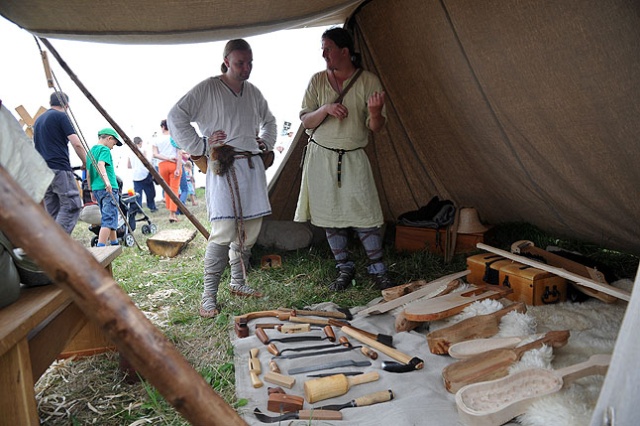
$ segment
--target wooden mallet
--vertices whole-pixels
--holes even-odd
[[[374,371],[356,376],[348,377],[343,374],[339,374],[327,377],[309,380],[304,383],[304,389],[305,399],[310,403],[314,403],[323,400],[342,395],[348,392],[351,387],[357,385],[376,381],[380,378],[378,372]]]

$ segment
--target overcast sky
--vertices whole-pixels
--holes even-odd
[[[77,42],[48,39],[78,78],[132,140],[135,135],[149,140],[173,104],[188,90],[207,77],[219,74],[223,48],[227,41],[185,45],[127,45]],[[325,67],[321,54],[321,35],[325,28],[318,27],[301,30],[289,30],[248,38],[254,54],[254,66],[250,81],[262,91],[277,119],[279,132],[284,121],[293,122],[296,130],[299,123],[297,118],[303,94],[311,75]],[[41,106],[48,108],[49,97],[53,90],[47,84],[38,47],[32,35],[0,16],[0,100],[17,117],[15,106],[23,105],[32,116]],[[70,96],[71,110],[88,145],[92,146],[97,140],[97,131],[109,125],[71,80],[49,52],[49,62],[62,90]]]

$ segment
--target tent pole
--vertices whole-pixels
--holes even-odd
[[[57,51],[47,39],[39,38],[54,56],[60,65],[67,73],[72,80],[88,99],[123,139],[123,140],[146,167],[153,177],[176,204],[180,210],[207,240],[209,237],[209,232],[187,208],[180,200],[178,196],[174,193],[166,182],[159,174],[152,165],[129,138],[123,130],[98,102],[61,57]]]
[[[70,238],[53,220],[15,181],[4,167],[0,166],[0,196],[3,201],[0,205],[0,228],[14,245],[22,248],[55,283],[71,294],[72,298],[90,320],[99,325],[131,364],[165,397],[167,401],[193,425],[242,425],[246,424],[230,406],[222,399],[161,332],[156,328],[136,306],[111,276],[80,243]]]

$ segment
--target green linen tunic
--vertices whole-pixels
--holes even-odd
[[[342,103],[348,110],[348,117],[342,120],[328,116],[315,132],[307,131],[317,143],[310,142],[307,146],[302,174],[301,186],[294,220],[298,222],[310,221],[314,226],[339,228],[356,227],[361,228],[380,227],[383,223],[383,217],[372,171],[368,158],[363,148],[368,144],[369,129],[368,124],[370,118],[366,102],[372,93],[383,91],[380,80],[372,73],[364,71],[347,93]],[[327,71],[321,71],[312,77],[304,96],[300,115],[317,110],[322,105],[335,102],[338,94],[330,85]],[[346,151],[342,157],[341,180],[341,187],[338,187],[337,170],[339,154],[331,149],[342,149]],[[386,117],[385,109],[381,112]],[[343,85],[349,84],[349,79]]]

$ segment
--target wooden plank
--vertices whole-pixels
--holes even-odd
[[[618,298],[626,301],[630,301],[630,292],[602,283],[593,280],[567,271],[564,269],[555,267],[521,256],[480,243],[476,247],[502,256],[530,266],[550,272],[576,283]]]
[[[162,256],[169,257],[174,257],[178,255],[195,236],[197,232],[194,230],[182,229],[176,229],[172,230],[163,230],[148,239],[147,240],[147,245],[151,253]]]
[[[30,288],[22,288],[20,298],[12,304],[7,306],[0,311],[0,354],[3,354],[12,348],[30,332],[54,313],[68,306],[71,302],[70,296],[55,284]]]
[[[38,380],[60,353],[84,325],[88,322],[86,317],[74,302],[59,312],[54,313],[51,318],[46,321],[46,324],[30,333],[28,338],[31,357],[32,373],[34,382]]]
[[[380,303],[365,309],[358,312],[356,316],[363,316],[371,314],[381,314],[389,311],[410,302],[429,295],[440,288],[445,286],[452,281],[470,274],[469,269],[464,271],[448,275],[430,282],[419,289],[406,295],[387,302]]]
[[[512,292],[512,290],[507,288],[493,287],[481,287],[467,291],[449,294],[432,299],[428,299],[415,302],[410,305],[404,310],[404,314],[407,319],[411,321],[433,321],[452,316],[460,312],[467,306],[474,302],[489,299],[498,299],[503,297]]]
[[[0,356],[0,389],[2,389],[2,397],[0,397],[0,426],[10,426],[27,425],[36,426],[40,424],[36,403],[28,343],[25,337]]]

